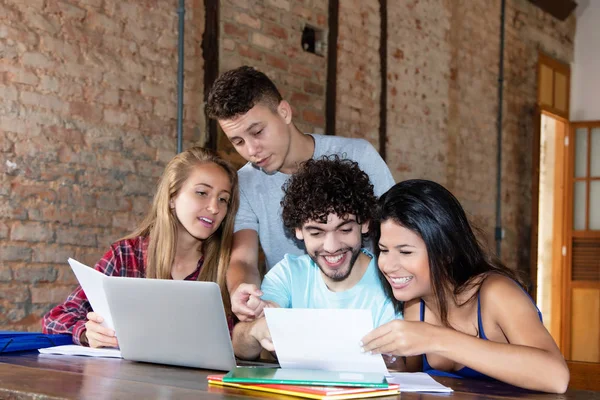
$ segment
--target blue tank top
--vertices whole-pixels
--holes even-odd
[[[465,378],[485,380],[493,380],[495,379],[465,366],[459,370],[450,372],[433,369],[428,362],[425,353],[422,355],[423,371],[430,375],[455,378]],[[485,334],[482,322],[480,300],[480,294],[478,291],[477,300],[477,313],[479,337],[484,340],[488,340]],[[420,305],[420,321],[424,321],[425,309],[424,301],[421,298]],[[542,315],[541,313],[529,295],[527,294],[538,311],[538,316],[542,322]]]

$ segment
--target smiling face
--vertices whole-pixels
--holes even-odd
[[[389,219],[381,223],[380,232],[380,238],[378,244],[380,252],[377,264],[391,286],[395,298],[400,301],[407,301],[432,295],[429,261],[426,245],[419,235]]]
[[[244,114],[230,119],[218,120],[222,129],[231,142],[238,153],[245,159],[268,173],[276,172],[283,166],[290,151],[291,133],[290,129],[292,113],[289,104],[282,100],[274,111],[267,105],[259,103]]]
[[[303,225],[301,229],[296,229],[296,236],[299,240],[303,240],[308,254],[320,269],[326,282],[340,282],[348,278],[353,270],[354,265],[360,253],[362,244],[362,234],[368,232],[368,223],[358,224],[354,215],[350,215],[344,218],[340,218],[335,214],[329,214],[326,223],[314,221],[309,221]]]
[[[178,193],[170,202],[178,221],[178,237],[184,241],[186,237],[198,240],[205,240],[217,230],[227,213],[232,190],[230,180],[224,169],[213,163],[203,163],[194,167]]]

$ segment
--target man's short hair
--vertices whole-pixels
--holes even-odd
[[[219,120],[225,120],[233,118],[246,113],[259,103],[268,106],[274,113],[283,98],[273,82],[263,73],[250,66],[243,66],[224,73],[215,81],[209,93],[207,105],[207,113],[209,117]]]
[[[357,162],[347,159],[342,159],[336,155],[322,157],[316,160],[312,158],[301,164],[299,170],[284,184],[283,189],[285,194],[281,203],[283,223],[286,228],[292,231],[303,226],[307,221],[315,221],[326,223],[329,214],[335,214],[340,218],[353,214],[360,224],[373,219],[375,213],[377,202],[371,182],[367,174],[360,169]]]

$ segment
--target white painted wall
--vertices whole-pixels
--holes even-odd
[[[576,10],[577,22],[574,50],[574,61],[571,66],[570,121],[600,120],[600,0],[577,0],[578,6]]]

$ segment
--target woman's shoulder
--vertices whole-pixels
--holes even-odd
[[[491,273],[482,280],[479,295],[482,304],[482,308],[493,312],[497,314],[513,314],[516,310],[525,306],[529,308],[535,309],[534,301],[520,284],[512,278],[496,273]]]
[[[515,280],[507,276],[497,273],[489,273],[484,275],[480,279],[480,287],[479,291],[481,296],[490,297],[488,296],[498,297],[513,292],[517,292],[525,294],[524,288]]]

